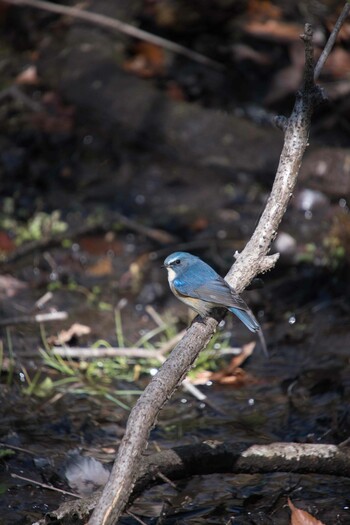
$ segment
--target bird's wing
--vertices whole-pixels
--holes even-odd
[[[230,307],[234,307],[246,311],[250,310],[244,301],[221,277],[217,276],[215,279],[205,280],[193,279],[190,284],[186,279],[174,279],[173,284],[179,294],[189,297],[197,298],[209,303]]]

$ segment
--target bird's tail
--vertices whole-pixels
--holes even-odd
[[[260,327],[252,312],[240,309],[233,307],[232,307],[228,309],[241,320],[250,331],[255,332],[259,331]]]
[[[268,356],[268,352],[267,347],[263,333],[261,328],[258,322],[255,318],[253,314],[250,310],[244,310],[232,307],[228,309],[241,320],[249,330],[253,332],[258,334],[263,351],[266,356]]]

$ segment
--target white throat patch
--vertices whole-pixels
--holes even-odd
[[[168,275],[168,279],[169,283],[172,283],[175,278],[176,278],[176,274],[174,270],[170,267],[168,269],[167,267]]]

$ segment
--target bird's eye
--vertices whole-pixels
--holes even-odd
[[[180,264],[181,262],[178,258],[175,262],[176,265]]]

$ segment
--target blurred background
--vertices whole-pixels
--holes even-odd
[[[171,295],[162,262],[169,253],[180,250],[198,254],[224,276],[232,264],[235,251],[241,251],[256,226],[271,189],[283,142],[282,133],[271,125],[273,115],[289,115],[303,77],[304,51],[300,37],[305,21],[314,26],[315,58],[319,55],[344,4],[338,1],[180,0],[94,0],[54,4],[80,8],[122,22],[121,32],[101,25],[100,20],[84,21],[74,16],[0,2],[0,291],[1,407],[2,523],[30,524],[67,497],[34,485],[34,480],[70,490],[67,470],[72,454],[97,458],[112,462],[131,407],[194,315]],[[209,348],[202,353],[190,378],[208,398],[203,403],[181,389],[165,407],[151,437],[149,451],[210,439],[264,443],[286,441],[339,444],[349,435],[349,344],[350,148],[350,20],[343,27],[319,80],[329,98],[316,112],[298,184],[272,250],[281,254],[275,269],[262,277],[263,285],[243,294],[262,326],[271,355],[266,359],[249,331],[231,315],[226,317]],[[141,500],[135,512],[148,523],[156,523],[165,496],[173,502],[164,523],[289,524],[288,497],[326,523],[349,524],[348,479],[322,476],[272,474],[268,476],[200,477],[181,483],[177,494],[171,489],[154,489]],[[197,52],[193,59],[143,38],[131,38],[127,33],[128,24]],[[10,474],[26,476],[33,482],[13,478]],[[130,516],[123,523],[137,523]]]

